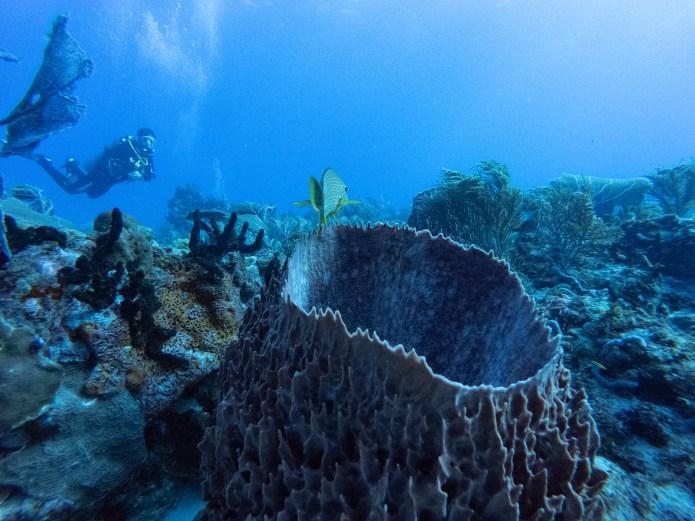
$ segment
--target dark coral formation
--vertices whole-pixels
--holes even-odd
[[[20,228],[17,224],[16,220],[10,215],[4,215],[4,222],[7,241],[12,252],[16,253],[25,249],[32,245],[37,245],[49,241],[57,242],[61,247],[65,247],[67,242],[67,237],[65,233],[57,229],[50,226],[33,226],[25,228]]]
[[[204,269],[210,282],[219,281],[224,275],[224,271],[221,261],[226,254],[234,252],[241,254],[247,254],[259,251],[263,247],[264,232],[263,228],[258,229],[253,242],[247,244],[246,240],[250,222],[245,219],[238,234],[234,231],[238,218],[236,213],[232,213],[228,218],[224,213],[216,211],[202,212],[195,210],[190,216],[193,222],[188,244],[190,252],[190,257]],[[220,223],[226,220],[226,224],[221,228]],[[202,236],[203,232],[206,237],[206,241]]]
[[[110,212],[102,214],[95,220],[94,227],[97,234],[94,248],[90,254],[81,255],[76,261],[74,267],[64,267],[59,271],[60,284],[80,286],[73,291],[75,297],[89,304],[96,310],[102,310],[111,305],[124,287],[126,276],[142,278],[151,270],[153,259],[150,234],[146,232],[129,216],[124,216],[117,207]],[[141,286],[141,282],[130,280],[129,287],[124,290],[132,294],[127,298],[134,299],[133,290]],[[150,307],[155,306],[153,302]]]
[[[237,221],[237,215],[234,211],[229,217],[223,229],[220,228],[220,222],[214,212],[204,216],[198,209],[192,214],[193,224],[189,240],[189,248],[192,256],[196,258],[218,258],[227,253],[235,251],[242,253],[250,253],[259,250],[263,243],[264,230],[262,228],[256,235],[255,240],[251,243],[246,243],[246,235],[249,227],[248,222],[244,222],[238,234],[235,233],[235,225]],[[205,243],[201,238],[201,230],[207,234],[208,239]],[[208,222],[204,222],[206,217]]]
[[[125,265],[120,261],[114,260],[111,255],[123,229],[123,217],[121,211],[116,208],[112,211],[112,220],[108,231],[97,237],[95,247],[91,255],[82,255],[75,261],[75,267],[63,267],[59,273],[59,281],[63,286],[76,285],[81,286],[73,291],[75,297],[91,306],[96,310],[102,310],[111,305],[115,299],[125,273]]]
[[[207,521],[228,519],[495,520],[533,519],[562,520],[600,519],[603,505],[597,495],[606,476],[592,465],[599,439],[584,394],[571,388],[568,371],[563,368],[559,343],[537,317],[517,278],[502,264],[477,249],[469,249],[428,233],[378,226],[372,229],[329,228],[319,237],[300,242],[279,280],[274,278],[251,314],[246,315],[238,344],[229,350],[222,377],[223,397],[217,411],[217,424],[209,429],[201,446]]]

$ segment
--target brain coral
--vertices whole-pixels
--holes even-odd
[[[206,509],[203,519],[354,520],[562,520],[601,519],[604,506],[598,494],[607,476],[592,465],[599,438],[583,392],[571,389],[568,371],[562,366],[560,345],[537,316],[518,279],[503,264],[477,249],[469,249],[429,233],[379,226],[369,229],[338,227],[300,243],[280,278],[272,282],[252,312],[246,315],[238,344],[229,349],[222,376],[223,393],[214,424],[201,443]]]

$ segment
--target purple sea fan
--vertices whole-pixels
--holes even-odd
[[[407,229],[379,225],[371,228],[336,227],[300,242],[281,275],[274,279],[244,321],[238,344],[229,347],[221,378],[223,393],[214,424],[201,443],[206,509],[203,519],[352,520],[593,520],[602,518],[603,504],[599,496],[606,474],[592,465],[599,438],[583,392],[571,389],[569,372],[562,366],[560,341],[552,337],[508,266],[476,248],[466,248],[443,237]]]

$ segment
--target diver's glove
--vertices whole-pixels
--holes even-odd
[[[143,176],[141,172],[137,171],[132,171],[127,174],[128,179],[132,181],[135,181],[143,179]]]

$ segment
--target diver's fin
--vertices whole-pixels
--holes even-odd
[[[0,150],[0,156],[19,155],[28,155],[47,136],[77,123],[85,108],[72,93],[78,80],[91,75],[94,64],[66,30],[67,17],[61,15],[56,18],[44,54],[42,64],[25,96],[6,118],[0,121],[0,125],[7,125],[6,141]]]

